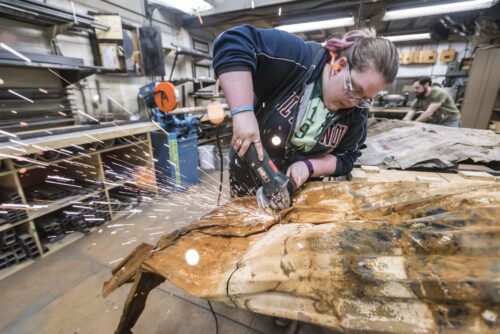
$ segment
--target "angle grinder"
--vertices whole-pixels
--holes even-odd
[[[291,195],[296,191],[296,185],[294,181],[278,170],[266,151],[264,148],[264,159],[260,161],[254,144],[251,144],[245,154],[244,159],[256,174],[263,185],[257,190],[256,197],[258,206],[265,209],[269,207],[276,211],[283,210],[291,206]]]

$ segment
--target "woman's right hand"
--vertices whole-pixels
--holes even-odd
[[[258,156],[259,160],[262,161],[264,156],[262,143],[261,143],[258,123],[254,113],[252,112],[242,112],[233,116],[233,134],[231,144],[241,158],[243,158],[250,145],[253,143],[255,146]]]

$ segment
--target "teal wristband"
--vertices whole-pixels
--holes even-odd
[[[231,112],[231,116],[234,116],[239,113],[249,111],[253,112],[254,110],[253,106],[249,105],[250,106],[245,106],[237,108],[232,109]]]

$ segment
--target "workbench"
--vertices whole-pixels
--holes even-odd
[[[372,107],[369,108],[369,113],[370,117],[388,118],[392,119],[396,118],[397,119],[401,119],[412,109],[407,107],[394,108]]]
[[[500,178],[490,174],[491,176],[489,179],[484,177],[485,174],[477,174],[479,175],[483,175],[483,177],[472,177],[468,178],[456,173],[431,172],[400,170],[388,170],[380,169],[376,172],[368,172],[363,169],[364,165],[362,168],[354,168],[352,172],[353,181],[380,182],[412,181],[432,183],[463,184],[476,184],[481,183],[488,184],[494,182],[499,182]]]

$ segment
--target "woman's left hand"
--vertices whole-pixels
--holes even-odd
[[[306,164],[302,161],[298,161],[289,166],[289,167],[286,173],[286,175],[292,179],[296,183],[297,189],[301,187],[307,180],[309,177],[309,170]]]

